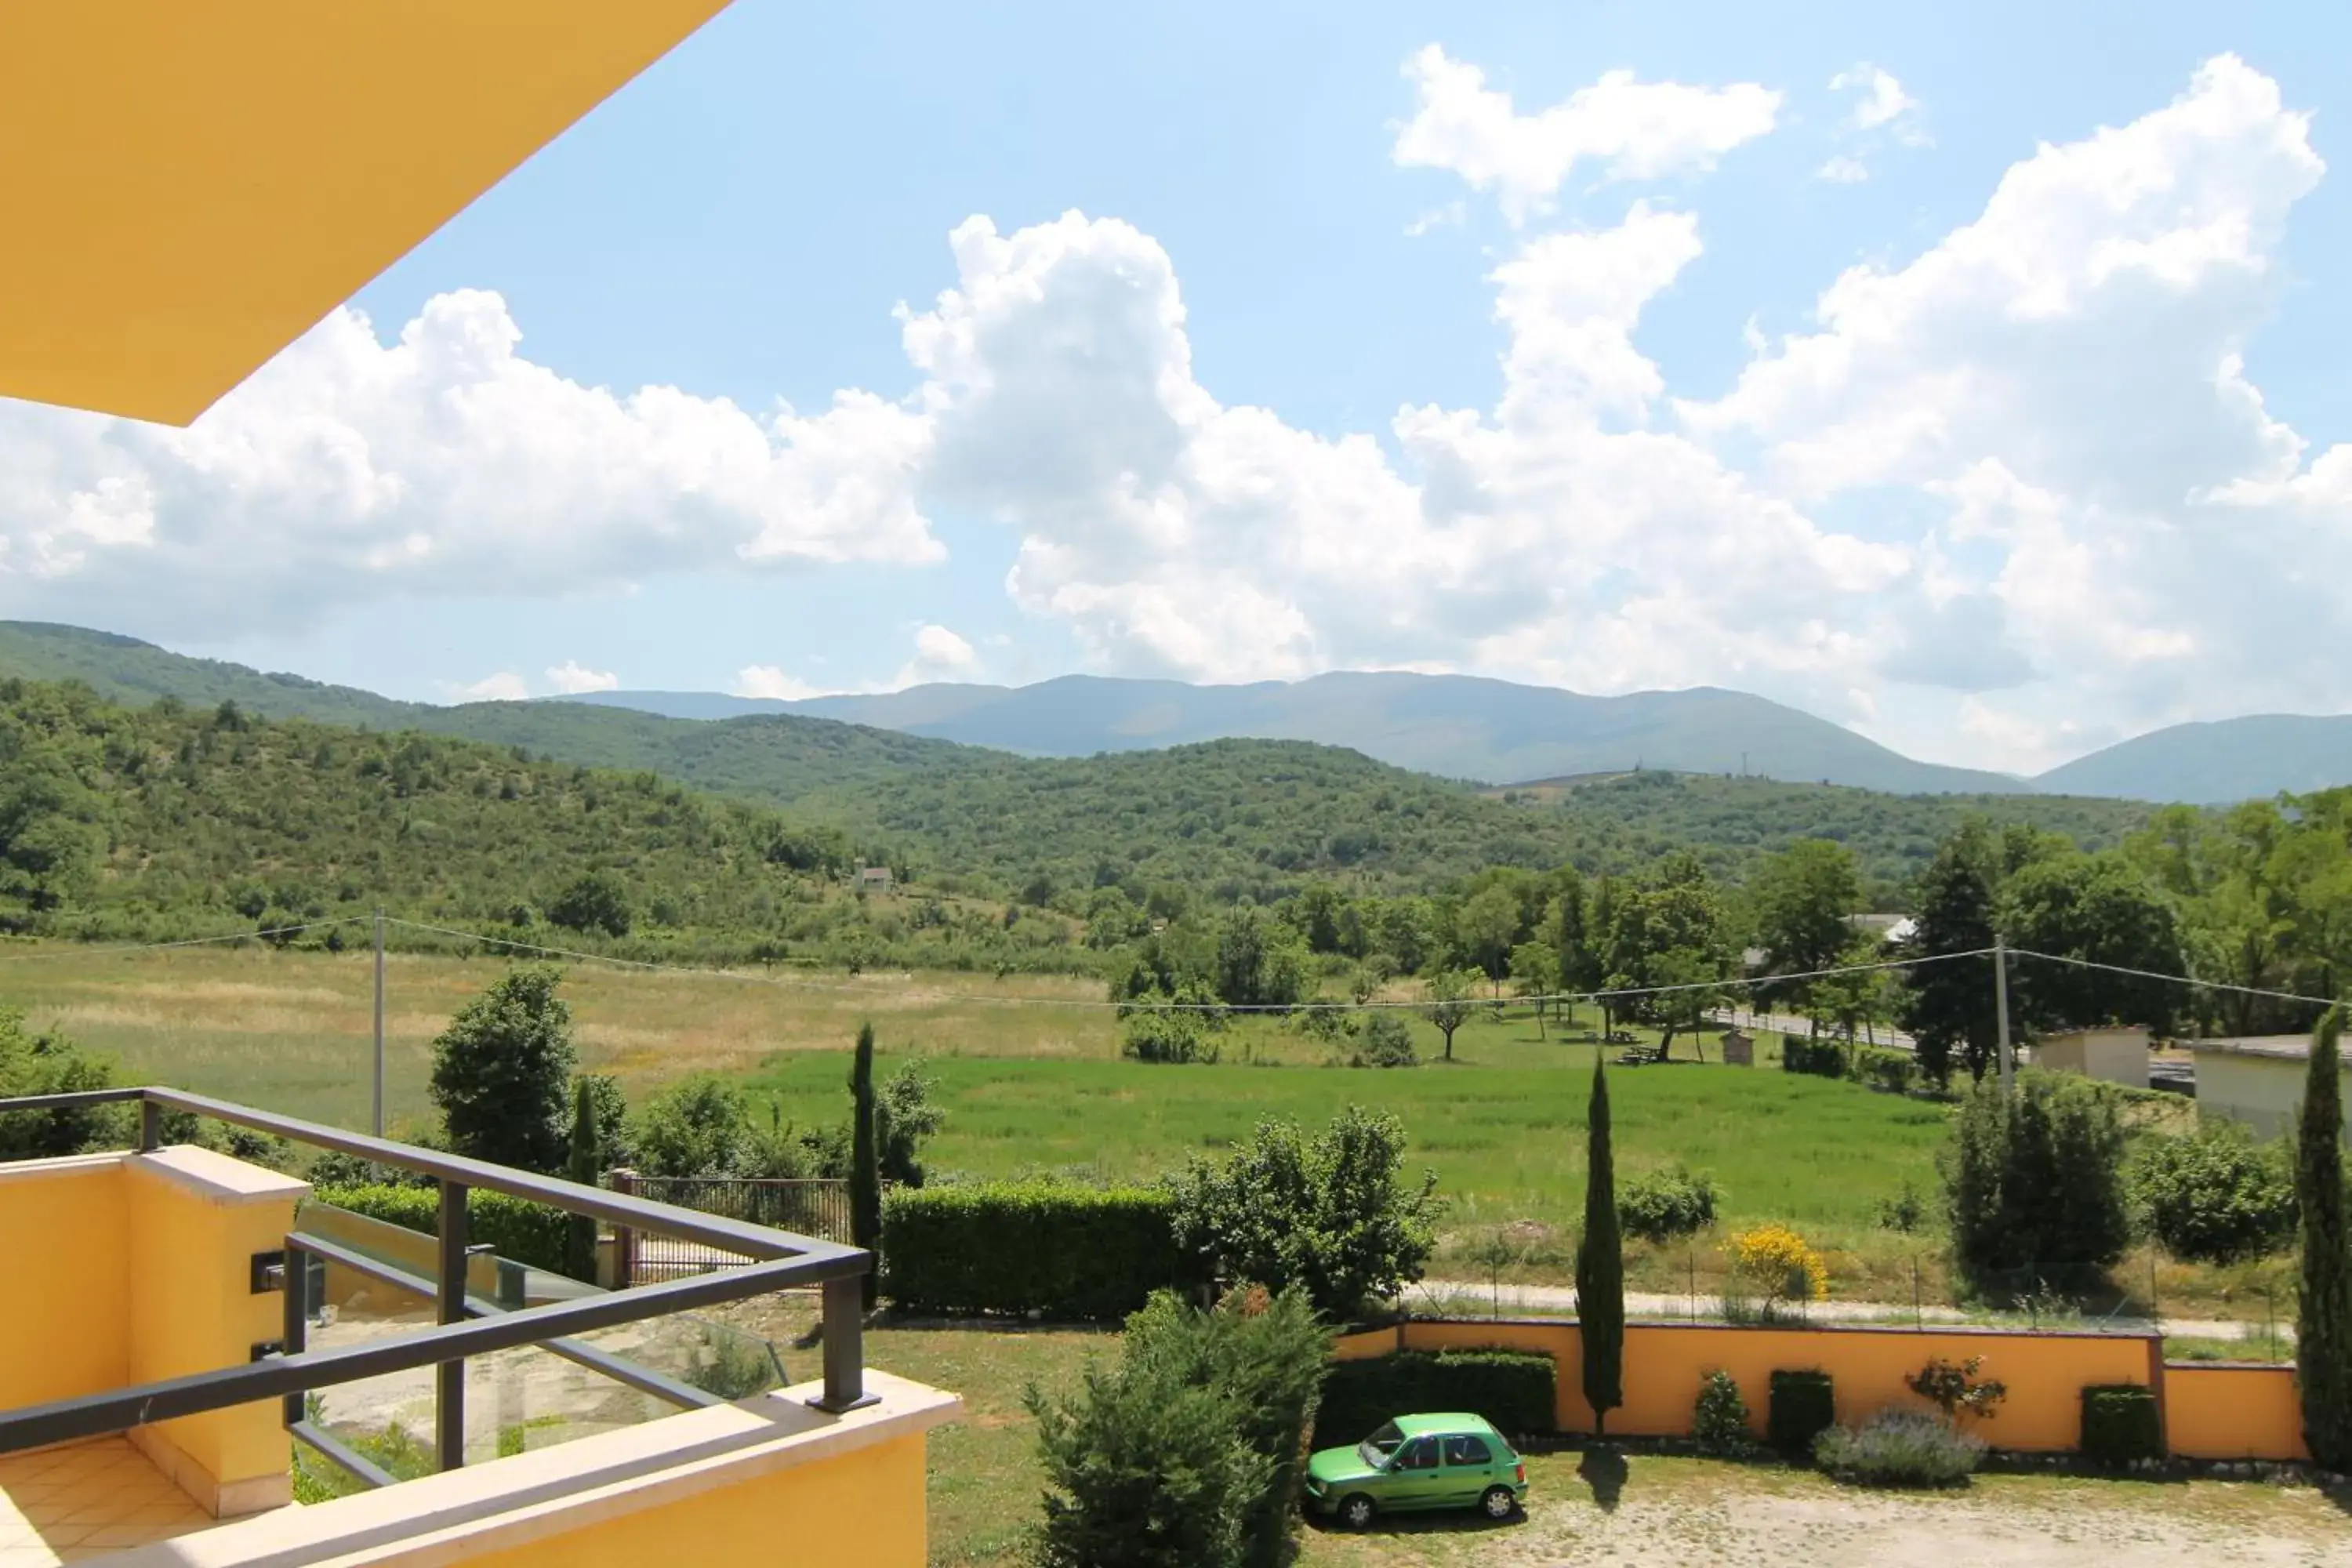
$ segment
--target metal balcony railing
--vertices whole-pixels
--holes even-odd
[[[159,1148],[164,1112],[184,1112],[432,1177],[439,1187],[437,1277],[429,1279],[298,1227],[287,1236],[284,1257],[268,1265],[284,1289],[283,1341],[277,1352],[248,1363],[0,1412],[0,1454],[121,1431],[143,1425],[271,1398],[281,1399],[289,1432],[370,1486],[393,1479],[304,1417],[304,1395],[311,1391],[429,1365],[436,1367],[436,1443],[442,1469],[463,1465],[466,1358],[521,1346],[538,1346],[683,1407],[719,1403],[716,1396],[581,1342],[573,1335],[798,1287],[822,1287],[824,1383],[812,1406],[835,1414],[872,1403],[863,1387],[862,1278],[874,1265],[871,1252],[838,1243],[274,1114],[181,1090],[147,1086],[0,1100],[0,1114],[134,1103],[141,1107],[139,1151]],[[583,1298],[510,1310],[467,1295],[468,1246],[467,1193],[473,1186],[503,1193],[641,1232],[669,1236],[751,1261],[740,1267]],[[436,1300],[439,1323],[407,1334],[331,1349],[307,1349],[312,1256]]]

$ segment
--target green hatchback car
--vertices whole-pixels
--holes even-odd
[[[1311,1457],[1304,1489],[1307,1508],[1356,1529],[1368,1527],[1378,1513],[1475,1507],[1493,1520],[1507,1519],[1523,1505],[1528,1490],[1525,1463],[1489,1423],[1475,1414],[1447,1413],[1404,1415],[1389,1422],[1355,1447],[1319,1450]]]

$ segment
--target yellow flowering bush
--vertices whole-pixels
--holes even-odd
[[[1785,1225],[1770,1224],[1735,1235],[1731,1239],[1734,1274],[1758,1291],[1768,1312],[1780,1303],[1827,1299],[1828,1277],[1824,1258],[1803,1237]]]

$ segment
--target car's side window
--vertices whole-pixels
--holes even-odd
[[[1422,1436],[1407,1444],[1401,1449],[1394,1463],[1397,1469],[1403,1470],[1423,1470],[1435,1468],[1439,1461],[1439,1449],[1435,1439]]]
[[[1444,1441],[1444,1459],[1447,1464],[1458,1466],[1486,1466],[1492,1462],[1491,1450],[1483,1439],[1475,1436],[1448,1436]]]

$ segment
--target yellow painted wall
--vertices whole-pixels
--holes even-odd
[[[37,1162],[0,1168],[0,1246],[5,1248],[11,1287],[0,1291],[0,1409],[114,1388],[127,1381],[127,1312],[130,1297],[130,1255],[127,1230],[128,1196],[119,1160],[108,1158]]]
[[[464,1558],[481,1568],[636,1568],[670,1563],[683,1568],[772,1568],[780,1563],[855,1563],[862,1568],[923,1568],[927,1558],[925,1436],[919,1432],[737,1484],[600,1520],[521,1545]]]
[[[125,1163],[131,1264],[127,1383],[142,1383],[248,1363],[255,1343],[277,1340],[282,1331],[283,1296],[276,1292],[254,1293],[249,1287],[252,1254],[281,1248],[297,1205],[294,1192],[272,1198],[226,1197],[160,1171],[135,1156]],[[292,1451],[274,1399],[160,1423],[152,1431],[223,1487],[286,1474]]]
[[[1957,1329],[1921,1331],[1869,1328],[1775,1328],[1634,1323],[1626,1329],[1624,1405],[1609,1415],[1609,1431],[1627,1436],[1687,1435],[1701,1380],[1712,1370],[1728,1371],[1738,1383],[1757,1435],[1764,1434],[1773,1370],[1819,1369],[1831,1373],[1840,1421],[1855,1423],[1888,1405],[1927,1406],[1903,1383],[1934,1356],[1959,1362],[1981,1355],[1980,1376],[2001,1379],[2011,1391],[1994,1416],[1973,1428],[1997,1447],[2039,1451],[2072,1450],[2080,1443],[2080,1388],[2094,1384],[2150,1384],[2157,1365],[2148,1338],[2074,1334],[2031,1334]],[[1406,1349],[1511,1348],[1552,1354],[1559,1370],[1556,1423],[1562,1431],[1590,1432],[1593,1418],[1580,1389],[1580,1332],[1573,1322],[1413,1321],[1404,1332]],[[1351,1356],[1382,1353],[1397,1338],[1391,1331],[1355,1337],[1345,1352]]]
[[[2301,1414],[2293,1368],[2281,1365],[2241,1366],[2174,1363],[2165,1366],[2165,1410],[2168,1444],[2175,1454],[2208,1459],[2307,1459],[2309,1456],[2303,1440]]]

